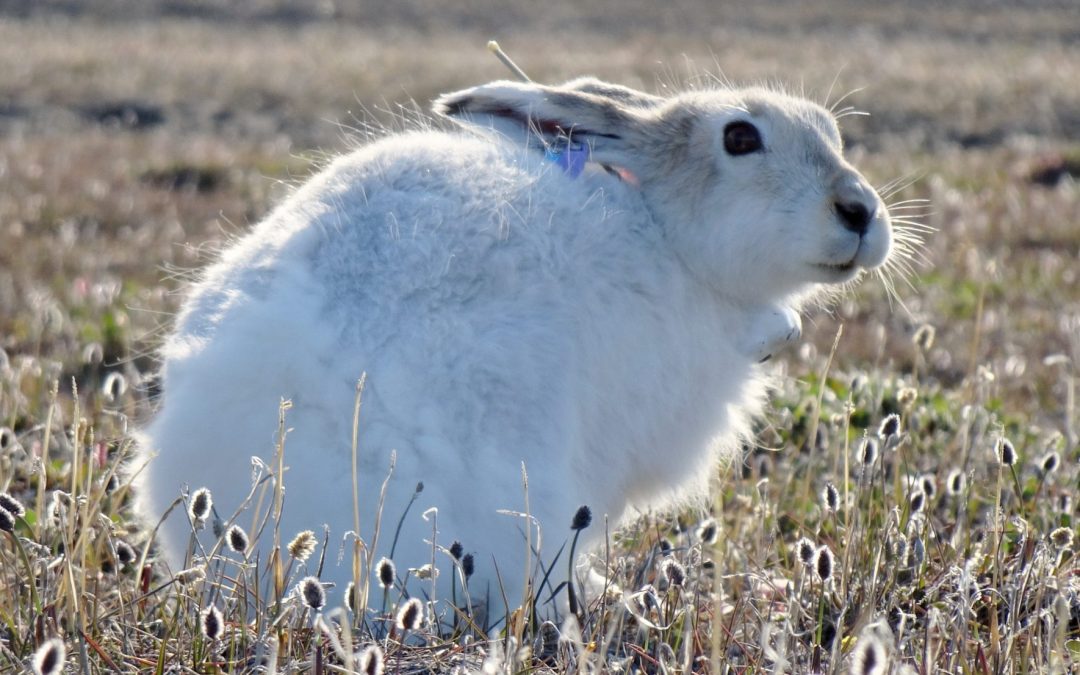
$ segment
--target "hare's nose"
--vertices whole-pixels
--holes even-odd
[[[835,208],[837,213],[845,228],[860,235],[865,234],[872,219],[874,214],[874,210],[867,207],[862,201],[852,201],[848,202],[840,201],[836,201]]]

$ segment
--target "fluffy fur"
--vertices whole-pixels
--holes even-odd
[[[703,497],[718,461],[730,453],[764,403],[764,377],[757,362],[799,335],[798,309],[828,288],[884,263],[892,245],[888,212],[873,189],[844,159],[835,119],[809,101],[759,89],[700,91],[665,99],[585,78],[557,88],[499,81],[438,99],[435,111],[462,124],[457,130],[423,130],[386,137],[337,160],[228,250],[191,287],[163,350],[163,405],[141,440],[151,459],[139,489],[145,511],[155,519],[184,488],[209,487],[224,519],[248,496],[252,455],[272,463],[280,398],[289,399],[282,537],[329,524],[331,545],[322,578],[344,584],[351,576],[350,560],[338,565],[338,544],[353,525],[351,446],[355,383],[368,373],[359,425],[361,538],[370,543],[379,494],[394,449],[398,462],[387,489],[377,557],[389,554],[394,528],[420,481],[425,487],[408,513],[393,557],[399,570],[432,562],[432,522],[421,515],[436,506],[439,547],[458,539],[476,559],[472,596],[503,587],[512,607],[522,595],[525,568],[525,520],[499,510],[526,511],[522,466],[528,474],[528,508],[542,529],[541,559],[548,563],[570,534],[571,517],[583,503],[597,516],[578,544],[581,552],[602,541],[605,515],[614,527],[640,513]],[[575,179],[543,156],[567,136],[590,147],[592,163]],[[750,121],[760,133],[762,150],[737,156],[725,150],[724,131],[732,121]],[[191,528],[178,511],[166,523],[163,543],[170,563],[181,564]],[[872,216],[861,233],[844,224],[837,205],[863,204]],[[442,591],[453,574],[449,556],[438,551]],[[564,579],[564,559],[550,581]],[[431,591],[413,581],[412,593]]]

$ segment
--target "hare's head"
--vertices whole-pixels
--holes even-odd
[[[888,209],[872,186],[845,160],[837,121],[828,110],[807,100],[759,88],[692,91],[667,99],[591,79],[581,79],[556,87],[499,81],[445,96],[436,101],[436,112],[465,122],[491,126],[508,135],[528,139],[538,146],[572,142],[587,144],[591,160],[608,167],[639,187],[645,202],[686,267],[704,283],[737,302],[774,302],[810,294],[822,284],[841,284],[885,263],[894,245]]]

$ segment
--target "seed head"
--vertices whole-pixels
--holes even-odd
[[[228,547],[234,552],[242,555],[246,553],[249,543],[248,534],[238,525],[233,525],[228,530],[225,537]]]
[[[206,488],[200,488],[194,492],[191,496],[189,504],[189,514],[191,521],[197,525],[204,523],[211,513],[213,505],[212,496],[211,492]]]
[[[1055,451],[1051,451],[1043,457],[1040,464],[1043,475],[1049,475],[1058,469],[1060,465],[1060,454]]]
[[[924,354],[932,348],[935,336],[935,328],[929,324],[924,324],[917,329],[913,336],[913,344]]]
[[[58,638],[51,638],[42,644],[36,651],[32,660],[32,668],[35,675],[57,675],[63,671],[66,657],[66,648],[63,642]]]
[[[455,540],[450,547],[449,552],[452,558],[459,561],[464,552],[462,544],[458,541]]]
[[[431,563],[429,563],[417,568],[409,568],[409,571],[412,575],[421,580],[428,580],[433,578],[437,578],[440,572],[437,567],[433,567]]]
[[[820,581],[825,582],[832,578],[835,564],[833,554],[827,546],[823,545],[816,550],[813,561],[813,565],[815,574]]]
[[[179,584],[185,586],[196,583],[205,579],[205,572],[204,568],[200,566],[182,570],[174,575],[174,580]]]
[[[464,555],[461,562],[462,566],[462,571],[466,579],[472,576],[475,568],[474,563],[474,558],[473,554],[469,553]]]
[[[670,587],[681,587],[685,584],[686,578],[686,570],[681,564],[672,557],[666,557],[661,564],[660,570],[665,579]]]
[[[592,517],[591,511],[588,506],[582,505],[576,511],[571,524],[571,530],[578,531],[588,528],[591,523]]]
[[[118,539],[115,543],[115,547],[117,560],[121,566],[127,565],[135,562],[137,556],[132,546],[131,546],[126,542]]]
[[[378,645],[374,644],[365,649],[359,656],[358,661],[360,673],[364,675],[382,675],[384,667],[384,653]]]
[[[949,474],[946,483],[948,494],[952,496],[958,496],[964,491],[966,484],[965,474],[959,469],[953,469]]]
[[[212,641],[218,639],[221,635],[223,631],[224,625],[223,617],[220,611],[216,606],[210,605],[203,610],[200,614],[200,629],[204,637]]]
[[[399,631],[407,631],[414,630],[420,626],[423,616],[423,606],[419,599],[415,598],[411,598],[401,605],[396,615],[396,625]]]
[[[301,597],[303,604],[309,608],[317,611],[323,608],[326,600],[325,591],[321,583],[317,577],[313,576],[309,576],[302,579],[297,585],[297,594]]]
[[[802,537],[795,543],[794,550],[798,559],[804,566],[812,566],[816,552],[816,548],[814,543],[806,537]]]
[[[916,389],[911,387],[902,387],[897,394],[897,402],[904,408],[908,408],[914,404],[918,397],[918,393]]]
[[[913,514],[921,513],[926,505],[927,498],[925,493],[921,490],[917,490],[912,493],[909,501],[910,511]]]
[[[821,494],[822,503],[824,508],[827,513],[835,513],[838,509],[840,496],[836,487],[833,483],[829,482],[824,487]]]
[[[0,507],[7,511],[16,518],[21,518],[25,516],[25,508],[21,502],[7,492],[0,492]]]
[[[718,538],[719,528],[715,519],[711,518],[707,518],[699,523],[695,533],[698,541],[707,546],[715,544]]]
[[[866,376],[860,373],[855,375],[852,379],[850,387],[852,393],[856,394],[865,389],[867,382]]]
[[[317,541],[313,531],[309,530],[300,531],[288,544],[287,549],[290,555],[299,562],[304,562],[309,558],[316,548]]]
[[[852,668],[850,672],[854,675],[883,675],[887,672],[888,664],[888,658],[886,650],[882,642],[875,636],[871,634],[864,634],[858,641],[852,655]]]
[[[1060,493],[1055,501],[1055,509],[1058,513],[1069,514],[1072,512],[1073,506],[1072,497],[1066,493]]]
[[[395,565],[389,558],[383,557],[378,562],[376,566],[377,576],[380,584],[384,589],[388,590],[393,587],[396,574]]]
[[[918,482],[919,486],[926,495],[928,499],[932,499],[935,496],[937,487],[935,477],[934,475],[929,473],[921,475]]]
[[[1051,542],[1056,548],[1061,549],[1067,548],[1072,546],[1074,539],[1074,533],[1072,529],[1068,527],[1058,527],[1050,533],[1049,538]]]
[[[863,441],[860,454],[860,458],[863,465],[867,467],[873,466],[877,460],[879,452],[878,444],[876,440],[867,436]]]
[[[356,587],[354,582],[350,581],[347,585],[344,594],[346,606],[355,613],[357,610],[357,603],[358,599],[356,596]]]
[[[10,532],[14,532],[16,521],[14,515],[6,509],[0,507],[0,531]]]
[[[119,488],[120,484],[118,476],[114,473],[111,473],[108,477],[103,487],[104,492],[107,494],[112,494]]]
[[[998,461],[1004,466],[1014,466],[1018,460],[1016,451],[1012,443],[1006,438],[1002,437],[998,442],[997,449]]]
[[[892,437],[898,435],[900,428],[900,418],[898,414],[893,413],[884,418],[879,427],[878,432],[878,436],[883,440],[887,441]]]

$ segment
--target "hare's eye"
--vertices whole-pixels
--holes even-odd
[[[763,146],[759,131],[753,124],[743,121],[737,121],[728,124],[724,130],[724,145],[726,152],[734,156],[744,155],[762,150]]]

